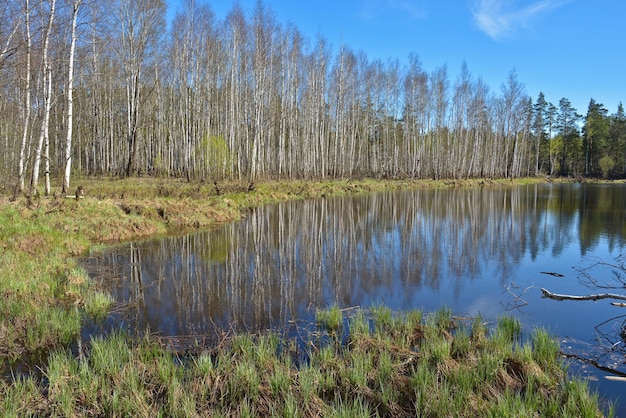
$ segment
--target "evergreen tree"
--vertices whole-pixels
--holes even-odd
[[[609,135],[609,149],[610,154],[615,160],[616,165],[615,166],[620,176],[626,176],[626,115],[621,101],[618,106],[617,113],[611,117]]]
[[[549,161],[549,174],[554,175],[555,173],[558,159],[557,158],[557,154],[553,151],[555,147],[553,147],[553,134],[556,127],[556,121],[558,110],[556,106],[552,103],[548,103],[547,113],[548,131],[548,136],[547,153]]]
[[[612,168],[614,162],[608,154],[609,119],[607,115],[608,111],[604,108],[602,104],[598,103],[592,98],[590,101],[583,129],[583,144],[585,155],[585,176],[596,175],[601,171],[605,177]],[[602,167],[599,166],[601,161],[603,161]]]
[[[576,174],[577,169],[576,164],[577,160],[576,155],[575,140],[578,136],[578,130],[577,123],[581,117],[568,99],[562,98],[559,102],[559,112],[557,118],[557,128],[562,139],[561,169],[561,175]],[[567,154],[572,152],[572,156]]]
[[[533,106],[533,121],[532,128],[535,141],[534,145],[535,159],[535,175],[546,171],[549,163],[548,148],[549,144],[547,143],[549,138],[546,130],[549,126],[548,119],[548,103],[543,92],[540,92],[537,101]]]

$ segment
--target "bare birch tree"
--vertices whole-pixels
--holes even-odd
[[[0,14],[0,43],[1,47],[0,52],[0,71],[4,67],[4,63],[10,56],[14,55],[17,49],[17,45],[14,41],[20,27],[22,16],[17,7],[14,6],[18,3],[7,0],[3,1],[7,4],[2,4],[3,11]]]
[[[271,117],[270,113],[273,87],[273,76],[275,61],[275,41],[274,34],[279,33],[279,29],[271,12],[265,7],[261,1],[257,1],[254,12],[252,25],[254,48],[252,55],[252,61],[253,101],[254,105],[251,113],[255,124],[252,135],[250,166],[250,177],[253,181],[260,175],[266,176],[267,172],[266,164],[269,159],[269,146],[270,142],[268,137],[272,131],[270,125]]]
[[[175,132],[181,139],[179,146],[182,158],[174,163],[176,173],[184,172],[188,177],[198,175],[198,171],[202,170],[204,175],[209,170],[208,163],[219,164],[209,155],[213,150],[213,135],[211,131],[211,110],[214,99],[214,68],[217,60],[212,60],[210,54],[215,52],[214,42],[215,32],[213,25],[213,13],[208,5],[199,5],[192,0],[187,0],[184,5],[184,9],[178,13],[173,21],[171,51],[169,55],[171,74],[169,82],[173,87],[170,101],[179,122],[171,127],[171,132]]]
[[[447,145],[449,134],[447,127],[447,117],[449,100],[448,95],[449,82],[447,66],[445,65],[436,70],[430,79],[431,83],[430,89],[434,102],[433,124],[434,130],[430,136],[430,154],[429,158],[432,162],[431,175],[435,180],[446,176],[445,171],[448,167],[448,161],[444,156],[447,151]]]
[[[404,123],[406,147],[406,151],[410,159],[410,166],[407,168],[409,177],[415,177],[423,174],[422,169],[427,150],[425,146],[426,137],[430,130],[430,117],[429,112],[431,107],[429,97],[428,75],[422,66],[416,54],[409,57],[409,66],[405,75],[404,84]]]
[[[114,18],[110,25],[110,31],[118,31],[119,41],[116,51],[121,62],[126,92],[126,130],[125,134],[128,147],[126,175],[129,176],[136,172],[137,154],[141,116],[140,107],[144,98],[146,76],[150,63],[164,31],[166,6],[163,0],[118,0],[113,14]]]
[[[49,157],[48,153],[49,147],[49,128],[50,112],[52,101],[52,67],[49,61],[49,48],[50,40],[55,14],[56,0],[51,0],[49,4],[49,10],[48,21],[44,35],[42,51],[43,58],[42,58],[44,85],[43,97],[44,101],[44,113],[41,125],[39,140],[35,152],[31,184],[31,194],[38,194],[37,188],[39,179],[39,174],[42,156],[42,151],[44,152],[45,174],[46,179],[45,184],[45,195],[48,195],[50,191],[49,170]],[[45,150],[42,149],[45,145]]]
[[[227,138],[229,149],[235,153],[236,162],[231,171],[231,176],[241,180],[247,168],[247,152],[248,136],[245,130],[244,114],[245,92],[247,85],[247,80],[245,75],[247,66],[247,46],[248,42],[247,29],[247,24],[244,13],[240,6],[236,4],[226,18],[224,31],[226,35],[225,41],[228,45],[229,55],[229,88],[230,94],[224,108],[228,115],[226,120]]]
[[[68,66],[67,102],[66,114],[67,134],[65,144],[65,167],[62,188],[62,195],[67,194],[69,189],[72,163],[72,145],[73,123],[73,95],[74,73],[74,60],[77,37],[76,33],[78,13],[82,0],[72,0],[71,36]]]
[[[451,112],[452,116],[451,127],[454,132],[454,141],[449,152],[451,152],[451,158],[454,162],[451,174],[454,178],[462,176],[466,172],[469,145],[469,123],[472,101],[472,81],[467,64],[463,62],[458,79],[454,85],[454,89]]]
[[[23,194],[25,187],[25,169],[26,149],[29,136],[29,129],[30,123],[32,90],[31,83],[31,58],[32,42],[30,20],[30,5],[29,0],[25,0],[24,7],[24,29],[26,40],[26,65],[24,79],[25,77],[24,96],[23,123],[22,137],[20,149],[20,154],[18,164],[18,191]]]

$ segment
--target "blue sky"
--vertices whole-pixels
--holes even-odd
[[[496,93],[513,68],[534,102],[541,90],[555,106],[562,97],[569,99],[578,112],[585,115],[591,97],[604,105],[612,115],[620,101],[626,103],[626,31],[622,28],[626,19],[626,1],[622,0],[322,0],[311,1],[290,0],[264,0],[264,4],[273,11],[278,23],[294,23],[311,42],[319,33],[328,39],[336,52],[342,42],[356,51],[364,51],[370,59],[396,59],[405,64],[410,53],[417,54],[425,69],[430,72],[445,64],[453,84],[464,60],[473,78],[481,77]],[[227,0],[207,0],[219,20],[224,18],[236,1]],[[257,0],[237,0],[244,10],[251,15]],[[182,0],[168,0],[172,12]]]

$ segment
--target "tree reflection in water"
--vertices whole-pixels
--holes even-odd
[[[380,193],[351,197],[290,202],[254,210],[246,220],[195,234],[151,240],[98,252],[84,260],[85,268],[111,292],[118,304],[104,323],[84,334],[122,328],[194,341],[234,330],[262,330],[271,328],[288,334],[299,332],[314,319],[316,308],[336,305],[341,308],[382,304],[394,310],[422,309],[430,312],[444,305],[459,314],[493,318],[513,307],[526,325],[546,326],[560,337],[565,354],[590,354],[584,358],[597,366],[619,370],[624,365],[624,342],[618,337],[625,318],[604,323],[595,334],[594,326],[613,316],[616,308],[598,303],[585,305],[541,299],[540,286],[579,295],[589,289],[567,272],[593,257],[610,261],[626,248],[626,186],[618,185],[546,184],[516,187],[457,188]],[[593,277],[611,277],[594,273]],[[540,272],[557,272],[550,276]]]

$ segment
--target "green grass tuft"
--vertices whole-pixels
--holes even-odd
[[[338,334],[342,328],[343,324],[343,315],[339,308],[334,306],[329,309],[325,310],[318,310],[316,313],[316,320],[318,324],[334,335]]]

